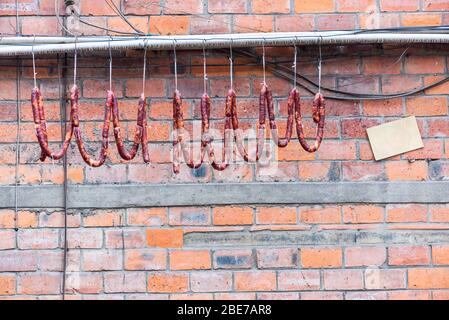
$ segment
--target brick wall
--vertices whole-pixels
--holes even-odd
[[[291,205],[179,207],[69,210],[68,221],[69,254],[67,284],[69,298],[152,299],[215,298],[256,299],[449,299],[449,244],[445,235],[449,229],[449,207],[444,204],[429,203],[339,204],[300,204],[293,201]],[[119,160],[113,142],[107,166],[96,169],[86,167],[73,143],[68,156],[68,178],[71,185],[266,182],[326,182],[338,185],[348,182],[396,183],[401,181],[427,183],[446,180],[449,172],[449,132],[447,84],[430,89],[417,96],[380,101],[348,102],[329,100],[325,139],[318,154],[306,154],[295,139],[286,149],[277,150],[278,170],[268,174],[258,164],[238,162],[222,173],[214,172],[208,164],[193,172],[183,165],[180,176],[173,175],[171,161],[171,94],[173,90],[172,52],[151,52],[147,85],[151,165],[144,165],[140,156],[130,163]],[[301,31],[447,24],[448,1],[426,0],[371,0],[361,1],[339,0],[233,1],[224,5],[222,0],[159,1],[114,0],[138,28],[152,33],[184,34],[269,31]],[[0,209],[0,298],[60,299],[64,216],[61,209],[37,208],[14,210]],[[447,45],[412,46],[404,53],[405,46],[324,47],[323,85],[356,92],[389,93],[406,91],[437,81],[447,75]],[[40,151],[35,137],[29,98],[33,83],[31,60],[27,57],[19,60],[20,109],[21,117],[18,175],[22,185],[63,185],[63,163],[38,162]],[[78,80],[81,91],[81,126],[91,152],[98,151],[105,92],[108,88],[108,58],[105,52],[79,56]],[[16,59],[0,58],[0,185],[14,186],[17,125]],[[426,148],[379,162],[374,161],[365,132],[365,128],[407,115],[416,115]],[[142,79],[142,51],[129,51],[114,54],[114,90],[119,99],[125,133],[132,138]],[[38,83],[44,95],[51,139],[57,148],[60,139],[59,97],[64,93],[56,55],[37,56]],[[242,127],[256,127],[259,84],[262,78],[261,68],[249,59],[237,58],[235,84]],[[179,88],[183,95],[188,127],[198,126],[199,98],[202,93],[202,52],[179,52]],[[60,35],[52,0],[20,0],[20,34]],[[210,94],[213,98],[212,127],[222,129],[224,101],[229,79],[226,54],[212,50],[208,53]],[[86,21],[116,30],[131,31],[102,1],[81,1],[80,12]],[[267,83],[273,88],[279,125],[283,129],[287,114],[286,99],[292,84],[268,73]],[[15,33],[15,0],[0,1],[0,32]],[[316,80],[317,48],[309,47],[301,50],[299,72]],[[311,117],[311,94],[302,89],[308,138],[314,135]],[[292,48],[270,49],[266,50],[270,59],[292,59]],[[83,33],[103,35],[107,32],[80,25]],[[73,75],[72,59],[69,55],[66,75],[69,86]],[[365,237],[351,238],[355,231]]]

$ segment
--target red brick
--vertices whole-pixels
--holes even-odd
[[[403,0],[399,1],[395,0],[381,0],[380,5],[381,10],[384,11],[418,11],[419,9],[419,0]]]
[[[150,208],[146,209],[140,208],[128,208],[127,211],[128,225],[137,226],[161,226],[165,224],[167,219],[167,213],[165,208]]]
[[[426,56],[411,56],[406,59],[405,68],[405,72],[411,74],[421,74],[430,73],[428,74],[445,73],[445,58],[440,56],[434,56],[430,57]]]
[[[430,257],[429,248],[426,246],[399,246],[397,247],[392,247],[388,248],[388,255],[389,265],[398,266],[406,265],[409,266],[426,265],[430,264]]]
[[[348,267],[354,267],[367,266],[365,267],[374,266],[380,266],[384,264],[386,260],[386,249],[382,247],[351,247],[345,249],[345,265]]]
[[[163,8],[159,6],[160,1],[158,0],[128,0],[124,2],[123,7],[125,14],[142,15],[153,15],[160,14],[162,9]]]
[[[217,207],[213,209],[213,225],[251,225],[253,222],[253,208],[249,207]]]
[[[163,13],[167,15],[174,14],[198,14],[203,13],[203,5],[202,0],[191,0],[187,1],[179,0],[165,0],[165,6],[163,9]]]
[[[106,293],[131,293],[146,292],[147,288],[146,281],[146,273],[131,272],[125,273],[115,272],[113,273],[106,273],[104,276],[104,284]]]
[[[271,32],[273,29],[273,17],[266,15],[238,15],[234,17],[234,31],[237,32],[249,33],[258,32]]]
[[[214,271],[212,272],[195,272],[191,273],[190,281],[191,285],[191,290],[194,292],[223,292],[232,290],[232,272],[220,272]]]
[[[359,205],[355,206],[343,206],[343,218],[345,223],[378,223],[383,222],[384,218],[384,209],[381,207],[370,205]]]
[[[423,9],[427,11],[449,11],[449,3],[445,0],[424,0],[423,3]]]
[[[95,210],[89,215],[83,217],[83,222],[85,227],[109,227],[118,226],[122,225],[122,216],[120,211]]]
[[[359,290],[363,288],[363,272],[360,270],[325,270],[324,273],[324,288],[327,290]]]
[[[128,25],[121,17],[112,17],[107,19],[108,28],[115,31],[121,31],[119,32],[110,32],[111,35],[117,35],[119,36],[123,34],[120,32],[126,32],[131,33],[136,31]],[[138,30],[142,32],[147,33],[149,28],[148,17],[127,17],[128,21]]]
[[[288,270],[279,272],[278,281],[279,290],[286,291],[297,291],[316,290],[320,290],[320,275],[319,271],[313,271],[309,270],[305,271],[292,271]]]
[[[317,30],[323,31],[328,30],[345,30],[354,29],[356,26],[356,19],[357,21],[356,15],[350,14],[331,14],[327,15],[318,15],[316,25]]]
[[[295,12],[298,13],[315,13],[334,12],[335,8],[333,0],[314,1],[312,0],[296,0],[295,3]]]
[[[159,79],[147,79],[145,86],[145,93],[147,97],[155,98],[160,97],[165,97],[165,80]],[[126,81],[126,97],[140,97],[142,92],[142,79],[131,79]],[[137,100],[136,102],[136,108],[137,106]]]
[[[357,163],[349,162],[344,162],[343,165],[343,179],[347,181],[363,181],[378,180],[382,180],[384,175],[383,164],[379,163],[373,163],[355,162]]]
[[[252,267],[253,263],[253,258],[251,250],[218,250],[214,252],[214,268],[219,269],[248,269]]]
[[[433,263],[436,265],[449,265],[449,246],[433,246],[432,249],[432,253]]]
[[[167,263],[167,254],[165,251],[144,249],[134,249],[132,250],[126,250],[125,255],[125,270],[165,270]]]
[[[16,245],[16,234],[14,230],[1,230],[0,228],[0,250],[3,250],[14,249]]]
[[[406,270],[384,270],[375,268],[377,269],[367,269],[365,272],[365,284],[366,288],[370,290],[389,289],[401,289],[406,287]]]
[[[234,274],[235,288],[238,291],[272,291],[276,289],[276,273],[267,271],[255,271],[253,272],[237,272]]]
[[[341,212],[340,207],[321,207],[317,206],[315,207],[310,207],[300,208],[300,221],[304,223],[310,223],[314,224],[315,223],[319,224],[328,223],[341,223]]]
[[[376,8],[376,1],[374,0],[338,0],[338,11],[341,12],[367,12],[368,10],[372,10]]]
[[[140,229],[131,229],[117,230],[111,229],[109,230],[105,230],[105,247],[114,249],[133,248],[141,248],[145,247],[146,242],[145,235],[144,231]]]
[[[433,222],[449,222],[449,208],[445,205],[431,205],[429,211],[430,209],[430,221]]]
[[[252,12],[257,14],[280,13],[290,13],[290,1],[288,0],[280,0],[276,1],[264,0],[255,0],[253,1],[252,2]]]
[[[39,35],[56,36],[61,34],[60,28],[57,21],[54,17],[24,17],[22,21],[22,33],[28,35]]]
[[[21,249],[53,249],[58,248],[59,244],[59,231],[52,229],[32,229],[28,230],[24,229],[19,231],[18,238],[18,247]]]
[[[84,248],[92,249],[101,248],[103,245],[103,233],[101,229],[69,229],[67,233],[67,239],[69,248],[81,248],[86,249]]]
[[[425,222],[427,219],[427,210],[426,206],[422,205],[415,205],[412,204],[408,205],[391,205],[387,206],[387,222]]]
[[[301,14],[303,15],[296,15],[292,16],[286,15],[275,16],[275,32],[300,32],[313,31],[315,27],[314,15],[307,15]]]
[[[188,34],[190,21],[188,16],[150,16],[150,33],[153,33],[161,35],[183,35]]]
[[[170,254],[170,270],[200,270],[211,269],[211,258],[209,250],[193,250],[191,251],[172,251]]]
[[[419,149],[405,153],[403,158],[414,160],[418,159],[423,160],[427,159],[432,160],[436,160],[440,159],[444,157],[444,148],[443,141],[435,139],[433,140],[423,140],[424,148]]]
[[[209,0],[208,3],[208,9],[210,13],[235,13],[242,14],[247,13],[247,1],[241,0],[236,0],[228,2],[224,2],[221,0]]]
[[[155,230],[157,229],[147,230],[147,244],[149,247],[172,248],[179,248],[183,246],[183,231],[180,229],[163,229]]]
[[[343,293],[341,292],[332,292],[317,291],[313,292],[302,292],[301,295],[301,300],[344,300]]]
[[[440,14],[425,14],[422,13],[418,14],[402,14],[402,26],[406,27],[410,27],[415,26],[413,27],[426,26],[436,26],[441,25],[442,19],[442,15]]]
[[[348,139],[355,138],[366,139],[367,135],[366,131],[368,128],[376,126],[380,124],[380,121],[372,119],[368,119],[348,119],[342,121],[342,134],[343,138]]]
[[[407,115],[423,116],[434,116],[447,115],[448,111],[448,106],[446,97],[415,97],[413,98],[408,98],[406,101]]]
[[[373,56],[369,57],[363,57],[363,68],[364,74],[374,75],[395,74],[400,74],[401,70],[401,63],[398,63],[397,57],[379,56]],[[372,100],[374,101],[366,101],[365,103],[369,102],[374,103],[382,103],[385,101],[383,100],[380,101]],[[387,101],[391,100],[384,100]]]
[[[83,256],[82,267],[84,271],[111,271],[120,270],[123,268],[122,257],[122,252],[118,250],[83,250]]]
[[[400,75],[396,76],[392,76],[384,76],[381,81],[382,87],[382,92],[386,94],[395,94],[399,93],[413,90],[421,87],[422,85],[421,77],[409,75],[405,76]]]
[[[351,141],[337,141],[325,140],[322,144],[320,149],[318,152],[318,158],[321,160],[356,160],[356,147],[355,142]]]
[[[403,291],[389,291],[388,294],[388,300],[430,300],[431,294],[429,291],[416,291],[418,290],[410,291],[411,290],[406,291],[402,290]]]
[[[292,248],[288,248],[282,249],[257,249],[257,260],[258,268],[262,269],[271,268],[292,268],[298,266],[298,250]]]
[[[166,293],[187,292],[189,287],[189,276],[186,274],[180,274],[160,273],[156,273],[148,275],[148,291],[151,292],[162,293]]]
[[[19,284],[18,293],[25,294],[35,295],[56,294],[60,294],[60,275],[58,274],[34,273],[36,274],[24,274],[20,276]]]
[[[257,224],[296,224],[297,222],[296,208],[292,207],[258,207],[256,217]]]
[[[13,275],[1,275],[0,278],[0,296],[5,295],[11,295],[15,294],[16,280],[15,276]]]
[[[312,181],[316,182],[325,181],[331,181],[337,179],[336,175],[340,175],[339,167],[335,165],[331,162],[305,162],[298,164],[299,178],[304,181]]]
[[[107,5],[104,4],[96,1],[82,1],[80,4],[81,14],[84,15],[111,15],[111,16],[115,15],[115,14],[114,10]],[[120,7],[120,0],[113,0],[113,2],[116,6]]]
[[[431,119],[427,121],[428,125],[428,135],[431,137],[445,137],[449,136],[449,120],[445,119]]]
[[[73,294],[100,294],[103,290],[103,278],[101,274],[89,273],[84,273],[72,272],[68,274],[66,281],[66,293]]]
[[[12,272],[35,271],[37,268],[38,262],[37,257],[35,251],[11,251],[0,251],[0,272]]]
[[[175,226],[182,226],[180,225],[189,226],[210,225],[211,220],[210,213],[210,208],[198,207],[183,207],[179,208],[169,208],[169,224]]]
[[[303,268],[334,268],[342,266],[342,250],[338,248],[301,248],[301,264]]]
[[[404,161],[391,161],[386,163],[386,171],[388,179],[394,181],[398,180],[399,181],[419,181],[426,180],[428,176],[428,166],[427,162],[423,161],[417,161],[412,163]]]
[[[408,274],[408,284],[410,288],[415,289],[449,289],[449,269],[445,268],[435,268],[431,269],[427,268],[418,268],[416,269],[409,269]]]

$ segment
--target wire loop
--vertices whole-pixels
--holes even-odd
[[[110,91],[112,91],[112,51],[111,44],[112,36],[111,39],[109,41],[109,77]]]
[[[267,86],[266,85],[266,60],[265,43],[266,39],[264,37],[263,40],[263,59],[262,57],[263,61],[263,85]]]
[[[233,85],[234,80],[234,76],[233,53],[233,40],[231,37],[230,42],[230,55],[229,59],[230,63],[230,89],[233,90],[234,88],[234,83]]]
[[[297,86],[297,58],[298,52],[296,42],[294,42],[294,55],[293,70],[294,74],[293,81],[293,87],[296,88]]]
[[[178,79],[177,62],[177,54],[176,49],[177,43],[176,39],[173,39],[174,51],[174,66],[175,84],[175,90],[178,91]]]
[[[145,94],[146,77],[147,59],[147,40],[145,40],[144,45],[144,58],[143,75],[143,80],[142,89],[142,93]]]
[[[75,43],[74,60],[74,72],[73,70],[74,76],[74,85],[76,85],[77,75],[77,44],[78,36],[76,36],[75,39]]]
[[[204,87],[204,93],[207,93],[207,82],[208,78],[207,73],[207,66],[206,49],[206,39],[204,39],[203,42],[203,69]]]
[[[321,48],[323,38],[322,37],[320,34],[319,47],[319,55],[318,72],[318,86],[319,92],[321,95],[321,90],[322,72],[322,46]]]
[[[32,47],[32,53],[33,69],[33,75],[34,83],[34,87],[37,88],[37,81],[36,77],[37,75],[36,71],[35,56],[34,49],[36,36],[34,34],[34,37]]]

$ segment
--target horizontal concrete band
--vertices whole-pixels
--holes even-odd
[[[97,208],[101,209],[114,208],[147,207],[196,206],[220,205],[307,204],[379,203],[449,203],[449,182],[363,182],[357,183],[251,183],[229,184],[167,184],[145,185],[74,185],[68,187],[68,208]],[[18,208],[63,208],[63,186],[45,185],[39,186],[18,186]],[[15,208],[15,186],[1,186],[0,191],[0,208]]]
[[[184,236],[184,245],[190,247],[218,247],[235,246],[235,245],[252,247],[257,246],[286,246],[329,245],[339,245],[343,246],[350,245],[402,244],[421,244],[425,245],[434,244],[445,244],[449,243],[449,230],[431,230],[427,231],[407,230],[391,230],[367,231],[347,230],[343,231],[335,230],[328,230],[326,231],[273,231],[219,232],[199,232],[189,233]]]

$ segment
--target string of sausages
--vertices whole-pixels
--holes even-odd
[[[247,162],[260,160],[264,149],[266,128],[266,119],[268,115],[270,130],[276,145],[281,148],[285,148],[291,140],[293,131],[293,124],[295,120],[298,139],[305,152],[314,153],[319,149],[324,135],[326,103],[322,93],[317,93],[313,101],[312,113],[313,121],[317,124],[315,142],[311,147],[306,140],[302,120],[300,95],[296,87],[291,91],[288,100],[288,114],[286,132],[284,138],[279,138],[275,116],[275,112],[272,92],[266,84],[262,84],[259,100],[259,123],[257,135],[257,145],[255,155],[250,155],[244,145],[244,138],[239,125],[237,111],[236,94],[233,89],[228,91],[225,109],[225,129],[223,144],[222,162],[217,164],[212,144],[213,138],[209,135],[210,107],[211,101],[207,93],[203,94],[201,101],[202,135],[200,159],[198,163],[194,163],[192,155],[185,139],[185,131],[182,107],[182,100],[179,90],[175,91],[173,99],[173,116],[175,135],[173,143],[174,148],[173,169],[176,174],[180,172],[181,155],[183,155],[188,167],[196,169],[203,165],[206,152],[208,152],[211,164],[215,170],[223,171],[229,166],[231,129],[234,134],[234,141],[238,151],[243,158]]]
[[[143,158],[145,163],[150,163],[148,148],[147,128],[146,101],[145,96],[142,94],[139,100],[138,114],[136,128],[133,145],[130,151],[127,151],[121,134],[119,111],[117,98],[112,91],[108,91],[105,107],[102,134],[102,141],[98,159],[93,159],[87,150],[84,143],[80,127],[79,112],[79,90],[75,84],[70,91],[70,124],[61,148],[58,152],[53,152],[49,147],[47,127],[44,110],[43,99],[40,91],[36,86],[32,91],[31,100],[33,116],[37,138],[41,149],[41,155],[40,160],[45,161],[47,157],[56,160],[63,158],[67,151],[74,135],[81,156],[85,163],[92,167],[99,167],[103,165],[108,157],[110,124],[112,120],[117,148],[120,155],[124,160],[133,160],[136,156],[140,145],[142,145]]]

